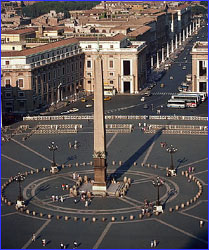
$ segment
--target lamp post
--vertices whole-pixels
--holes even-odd
[[[18,173],[18,175],[13,178],[19,183],[19,194],[18,199],[19,201],[23,201],[23,198],[21,190],[21,180],[22,182],[25,178],[24,174]]]
[[[164,183],[164,181],[158,176],[157,178],[152,180],[152,185],[153,183],[154,187],[157,187],[157,197],[156,206],[160,206],[160,202],[159,191],[159,187],[163,185]]]
[[[173,158],[173,154],[177,152],[177,148],[175,148],[171,145],[166,149],[169,154],[170,152],[171,161],[170,170],[174,170]]]
[[[55,152],[58,148],[59,147],[55,145],[55,142],[51,142],[51,145],[48,146],[48,148],[51,152],[52,150],[53,159],[52,163],[52,167],[55,167],[56,166],[55,159],[55,155],[54,150]]]

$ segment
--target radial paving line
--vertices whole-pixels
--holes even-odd
[[[116,137],[118,133],[115,133],[109,141],[106,146],[107,149],[109,146],[115,138]]]
[[[112,222],[109,222],[104,230],[99,238],[95,244],[92,249],[97,249],[103,240],[110,228],[112,224]]]
[[[184,211],[179,211],[179,213],[180,213],[187,216],[191,217],[195,219],[202,220],[206,222],[208,222],[208,220],[203,218],[202,218],[192,215],[182,212]]]
[[[0,216],[3,217],[11,215],[18,214],[17,212],[11,212],[13,213],[10,213],[6,214]]]
[[[186,235],[202,242],[206,244],[207,244],[209,243],[205,240],[196,236],[185,231],[172,225],[165,222],[161,220],[155,218],[154,220],[156,220],[156,221],[169,227]]]
[[[198,162],[204,161],[209,159],[207,158],[206,158],[193,162],[189,163],[180,167],[177,168],[180,169],[184,167],[191,166],[193,164],[200,163]]]
[[[31,166],[28,165],[19,161],[12,158],[6,155],[2,154],[0,155],[10,160],[23,166],[35,171],[36,169],[31,167]]]
[[[49,223],[50,221],[51,223],[51,220],[47,220],[35,234],[36,236],[37,237],[40,233]],[[32,243],[32,239],[30,238],[28,241],[21,249],[25,249]]]
[[[125,199],[132,201],[134,203],[135,201],[135,203],[139,203],[141,205],[145,204],[143,203],[145,202],[142,202],[127,196],[125,196]],[[136,205],[138,204],[134,204]]]
[[[34,153],[40,157],[50,162],[51,164],[52,161],[48,158],[39,153],[27,146],[23,144],[12,138],[11,140],[15,142],[21,146]]]

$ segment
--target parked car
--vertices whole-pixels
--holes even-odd
[[[141,97],[141,101],[144,102],[145,101],[145,97],[143,97],[145,96]]]
[[[109,96],[105,97],[104,96],[104,101],[108,101],[111,100],[111,97]]]
[[[144,104],[143,108],[146,109],[148,109],[150,107],[146,104]]]
[[[73,108],[68,111],[71,113],[78,112],[80,110],[77,108]]]
[[[94,105],[90,104],[86,104],[86,108],[92,107]]]
[[[151,92],[150,91],[146,91],[144,94],[144,96],[151,96]]]

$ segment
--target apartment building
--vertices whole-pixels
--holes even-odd
[[[95,59],[98,55],[98,49],[101,56],[102,56],[103,66],[103,77],[105,86],[109,86],[114,88],[118,93],[123,94],[125,93],[130,94],[136,94],[146,81],[146,43],[137,41],[130,42],[123,34],[118,34],[113,37],[97,38],[79,38],[80,45],[85,54],[84,76],[84,87],[86,91],[90,92],[94,92],[94,63]]]
[[[21,50],[22,51],[3,51],[1,54],[1,71],[2,77],[1,81],[2,91],[2,98],[3,110],[6,112],[12,112],[17,111],[21,113],[29,112],[41,107],[61,100],[68,99],[69,96],[75,94],[81,89],[83,89],[84,55],[80,47],[77,39],[73,38],[69,39],[65,39],[57,42],[47,44],[33,48]]]
[[[201,42],[199,41],[194,44],[194,45],[191,52],[192,56],[192,91],[197,92],[207,92],[208,94],[208,42]]]

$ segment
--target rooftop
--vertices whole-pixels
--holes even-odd
[[[3,34],[23,34],[28,33],[35,32],[35,29],[33,28],[23,28],[25,29],[20,29],[14,30],[16,29],[4,30],[0,32]]]

